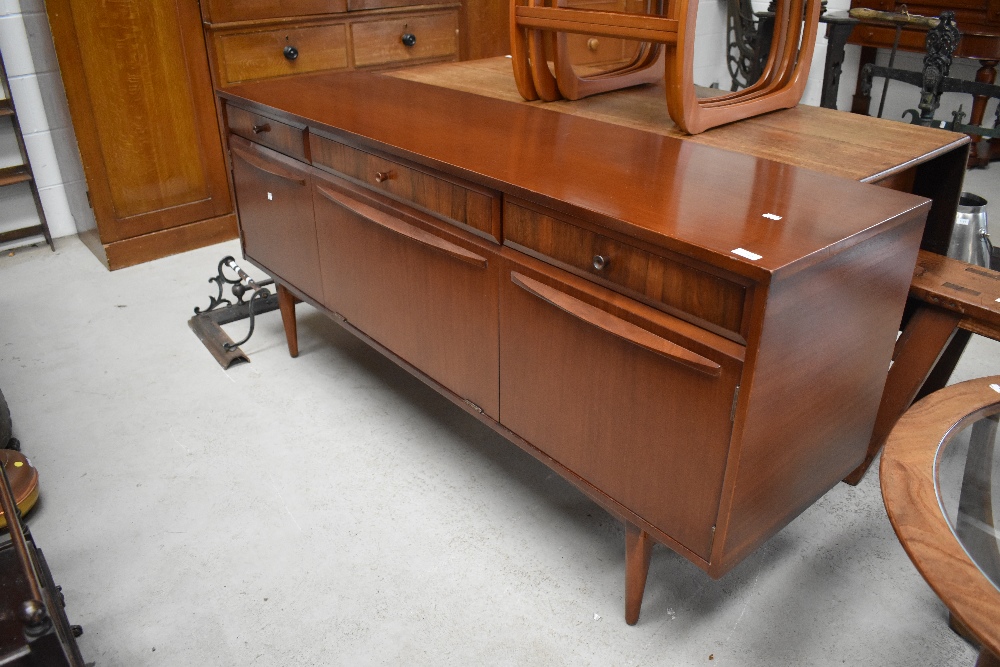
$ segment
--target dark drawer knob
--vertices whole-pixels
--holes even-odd
[[[290,61],[296,60],[299,54],[298,49],[295,47],[290,45],[283,48],[284,57]]]
[[[405,47],[413,47],[416,43],[417,39],[415,34],[411,33],[404,33],[401,37],[401,41]]]
[[[252,131],[255,135],[257,134],[269,132],[271,129],[270,125],[266,123],[261,124],[254,124],[252,127]]]
[[[609,263],[609,259],[603,256],[599,255],[595,255],[592,261],[593,269],[599,270],[603,270]]]
[[[378,183],[382,183],[389,180],[393,177],[393,173],[390,171],[377,171],[375,177],[375,181]]]

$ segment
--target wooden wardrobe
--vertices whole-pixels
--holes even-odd
[[[198,4],[195,0],[134,0],[130,1],[46,0],[48,14],[98,229],[80,235],[110,269],[116,269],[236,237],[237,226],[220,136]]]

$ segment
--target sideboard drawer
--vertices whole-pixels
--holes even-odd
[[[353,23],[351,27],[355,67],[361,67],[402,63],[406,61],[453,57],[458,53],[457,12],[450,11],[443,13],[389,18],[384,20]],[[412,44],[407,44],[412,37]]]
[[[305,161],[305,135],[304,130],[240,108],[226,105],[226,114],[229,130],[233,133],[251,141],[274,149],[286,155]]]
[[[651,253],[579,227],[551,214],[545,214],[508,201],[504,208],[504,239],[508,245],[550,262],[606,280],[622,287],[631,294],[664,306],[667,311],[682,317],[689,315],[704,323],[737,335],[744,342],[744,313],[747,294],[746,286],[682,262]]]
[[[449,221],[465,225],[499,242],[500,238],[500,202],[498,197],[489,191],[470,184],[460,183],[407,166],[398,162],[367,153],[338,142],[310,133],[309,140],[313,165],[324,167],[362,183],[380,192]]]
[[[222,85],[228,85],[242,81],[264,79],[323,70],[347,69],[349,63],[347,29],[344,23],[220,34],[215,36],[217,67]]]
[[[347,0],[202,0],[206,15],[211,22],[218,23],[313,15],[345,12],[347,8]]]

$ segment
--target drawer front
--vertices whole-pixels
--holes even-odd
[[[218,74],[223,86],[242,81],[264,79],[323,70],[332,70],[348,68],[348,56],[347,28],[345,23],[240,33],[215,34]]]
[[[501,424],[705,560],[709,559],[732,431],[731,410],[742,367],[742,359],[730,353],[743,347],[581,279],[529,260],[515,262],[505,260],[501,275]]]
[[[616,66],[621,66],[631,61],[637,55],[640,44],[634,41],[587,35],[566,33],[566,40],[570,62],[575,66],[583,66],[606,65],[605,69],[612,69]],[[645,3],[634,0],[572,0],[565,5],[570,8],[598,11],[645,13]],[[592,75],[591,71],[580,71],[579,75]]]
[[[486,190],[460,184],[348,146],[310,133],[310,150],[313,164],[328,168],[361,182],[384,194],[417,207],[449,221],[466,225],[500,242],[500,199]]]
[[[345,12],[347,8],[347,0],[202,0],[206,13],[206,18],[213,23],[218,23],[314,15]]]
[[[246,256],[265,269],[281,282],[286,282],[321,302],[323,295],[313,218],[310,173],[295,161],[231,135],[230,142],[234,186],[239,216],[241,238]]]
[[[656,304],[662,304],[668,312],[697,322],[713,330],[719,329],[736,335],[743,343],[744,333],[743,323],[747,291],[745,286],[681,262],[650,253],[579,227],[563,220],[507,201],[504,207],[504,237],[507,244],[541,258],[614,283],[632,294]]]
[[[361,67],[401,63],[413,60],[454,57],[458,53],[457,24],[457,11],[395,18],[366,22],[354,22],[351,27],[355,67]],[[407,44],[412,37],[412,45]]]
[[[289,156],[305,161],[305,134],[304,130],[234,106],[226,105],[226,112],[227,121],[230,132],[256,143],[269,147]]]
[[[443,232],[428,223],[428,216],[416,217],[393,209],[390,205],[339,179],[316,176],[313,197],[327,307],[342,315],[348,322],[415,367],[462,398],[474,403],[495,420],[498,415],[498,258],[484,244]]]

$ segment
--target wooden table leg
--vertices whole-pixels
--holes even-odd
[[[968,163],[969,168],[988,166],[991,158],[991,140],[982,136],[971,135],[973,144]],[[977,72],[975,78],[977,82],[989,84],[995,83],[997,72],[998,60],[979,60],[981,66]],[[980,96],[974,96],[969,123],[973,125],[982,125],[989,98]]]
[[[625,522],[626,536],[626,560],[625,577],[626,581],[625,602],[625,614],[626,624],[635,625],[639,617],[649,566],[653,541],[649,534],[629,522]]]
[[[290,356],[294,358],[298,356],[297,329],[295,317],[295,304],[300,301],[282,284],[277,284],[277,292],[282,321]]]
[[[909,407],[955,333],[961,316],[950,311],[922,305],[915,311],[898,339],[877,415],[873,432],[864,461],[844,481],[852,486],[858,484],[883,446],[893,426]]]

